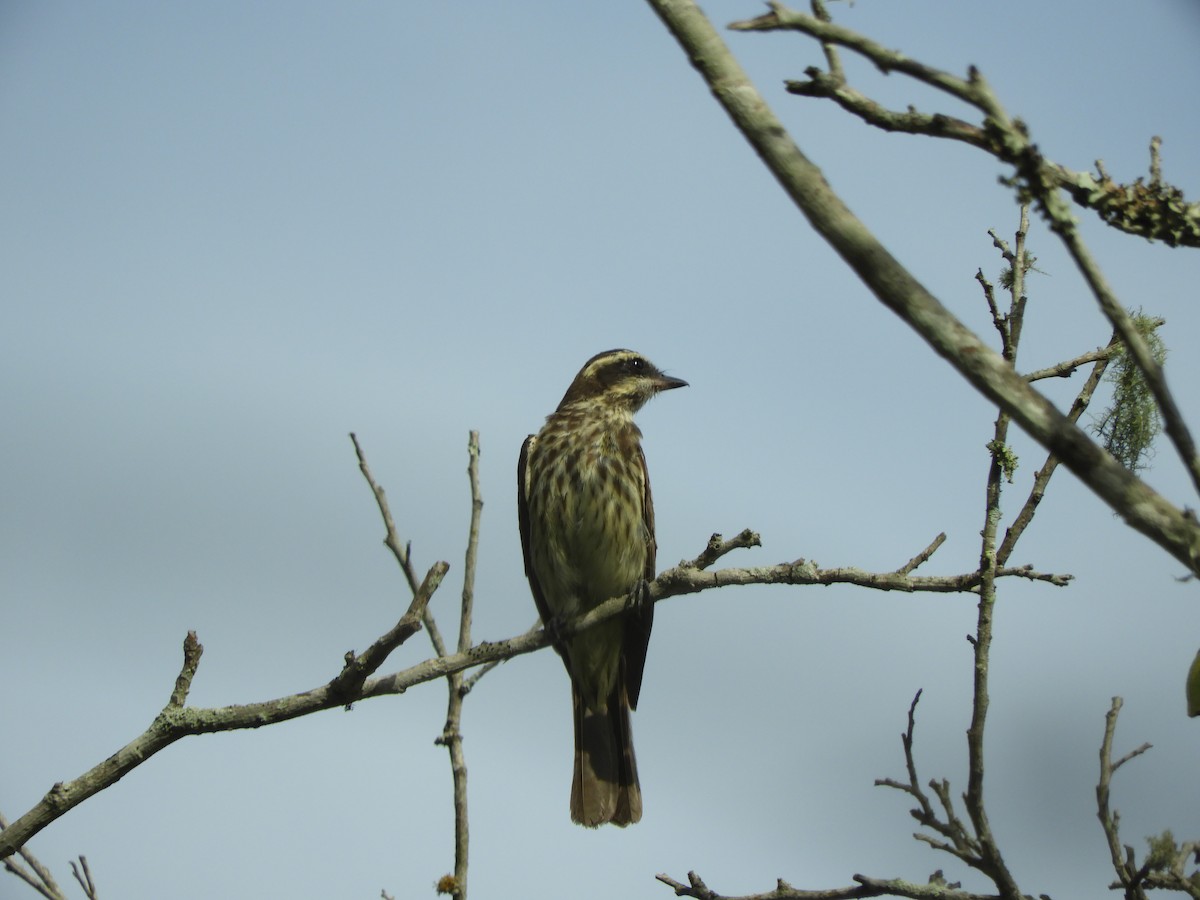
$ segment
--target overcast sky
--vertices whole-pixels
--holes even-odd
[[[484,503],[474,636],[493,640],[521,633],[536,617],[521,566],[513,487],[517,452],[592,353],[631,346],[692,386],[659,398],[640,415],[656,495],[660,568],[699,553],[711,533],[758,529],[765,546],[724,560],[751,566],[805,557],[824,565],[892,571],[945,531],[949,540],[922,572],[951,575],[975,568],[993,410],[868,293],[788,202],[644,3],[5,3],[0,7],[0,680],[0,810],[16,819],[56,781],[74,778],[142,732],[168,698],[189,628],[206,647],[190,702],[210,706],[267,699],[320,685],[394,622],[409,601],[346,434],[357,432],[421,572],[440,558],[453,566],[432,607],[448,631],[455,622],[468,520],[467,431],[481,430]],[[640,825],[589,831],[570,824],[571,714],[567,674],[550,651],[519,658],[490,673],[467,699],[463,727],[470,780],[473,897],[670,897],[653,875],[697,872],[724,894],[851,884],[852,873],[923,880],[936,869],[976,890],[991,886],[913,838],[907,800],[873,780],[904,775],[899,735],[917,689],[920,777],[945,777],[963,791],[975,606],[970,596],[889,595],[848,588],[711,591],[661,603],[634,728],[646,808]],[[1012,562],[1077,576],[1071,588],[1003,583],[997,612],[987,787],[994,830],[1023,889],[1065,900],[1099,895],[1113,878],[1094,808],[1097,752],[1111,696],[1125,696],[1117,752],[1150,740],[1155,749],[1120,773],[1113,794],[1130,845],[1164,829],[1200,838],[1200,808],[1191,789],[1200,724],[1185,717],[1183,678],[1200,641],[1196,585],[1176,582],[1182,568],[1061,471]],[[453,864],[450,770],[443,747],[444,684],[265,729],[182,740],[39,834],[30,846],[67,883],[67,859],[85,853],[105,898],[422,897]],[[1194,200],[1200,191],[1200,10],[1194,2],[861,0],[833,7],[837,20],[924,61],[959,73],[976,63],[1049,157],[1080,170],[1099,158],[1122,181],[1146,174],[1150,136],[1162,135],[1164,173]],[[728,40],[808,155],[892,252],[973,328],[991,327],[974,272],[1000,273],[988,228],[1011,236],[1018,212],[996,162],[965,146],[875,132],[825,103],[788,96],[781,85],[823,58],[802,36],[728,33]],[[1200,427],[1198,255],[1107,232],[1081,211],[1085,232],[1124,303],[1168,319],[1169,377],[1194,427]],[[1052,237],[1036,222],[1022,369],[1039,368],[1105,344],[1110,330]],[[847,59],[852,82],[896,108],[968,112],[928,90]],[[1198,504],[1165,444],[1147,478],[1177,504]],[[1045,455],[1014,433],[1020,466],[1005,509],[1017,509]],[[716,24],[760,14],[761,3],[706,3]],[[429,655],[421,634],[385,666],[391,672]],[[1065,405],[1078,380],[1045,388]],[[0,896],[33,896],[7,875]]]

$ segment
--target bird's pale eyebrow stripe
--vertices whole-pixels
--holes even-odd
[[[630,360],[641,358],[637,353],[630,351],[618,351],[603,356],[595,360],[588,366],[587,371],[588,376],[593,376],[603,371],[620,365]]]

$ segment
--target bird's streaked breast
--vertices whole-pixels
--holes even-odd
[[[528,461],[530,529],[534,565],[548,605],[559,615],[573,616],[611,597],[627,593],[643,575],[648,537],[644,521],[645,477],[637,445],[640,434],[628,418],[553,416],[538,435]]]

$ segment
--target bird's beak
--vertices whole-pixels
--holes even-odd
[[[674,377],[660,374],[655,384],[656,391],[663,391],[688,386],[688,382]]]

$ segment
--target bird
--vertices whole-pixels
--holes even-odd
[[[585,363],[540,431],[524,440],[518,460],[518,515],[526,576],[542,621],[569,674],[572,688],[575,751],[570,803],[571,820],[588,828],[610,823],[623,827],[641,820],[643,803],[631,734],[630,710],[637,707],[654,613],[646,585],[655,578],[656,540],[651,488],[635,414],[658,393],[686,386],[687,382],[665,374],[642,355],[624,348],[598,353]],[[569,637],[560,636],[561,626],[611,598],[632,595],[633,601],[622,615]]]

